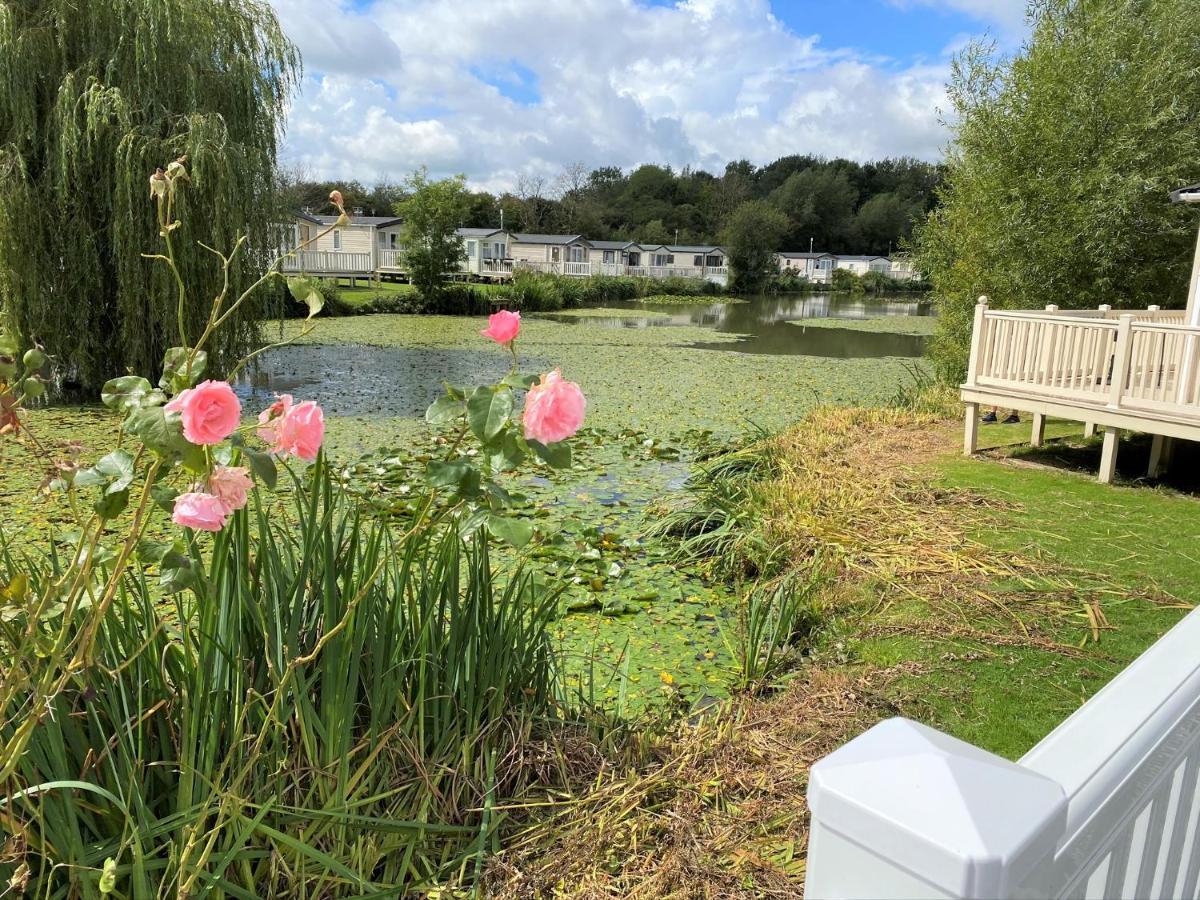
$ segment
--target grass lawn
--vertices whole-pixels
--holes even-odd
[[[1200,534],[1200,499],[1170,489],[1097,483],[1092,473],[1022,464],[1020,451],[1003,450],[998,458],[966,458],[947,454],[927,464],[939,485],[949,490],[966,491],[1004,504],[986,511],[969,536],[1004,556],[1032,559],[1047,566],[1046,575],[1023,584],[1000,578],[991,586],[1001,602],[1035,609],[1040,599],[1053,598],[1053,611],[1035,623],[1038,641],[999,646],[966,637],[935,637],[924,628],[905,634],[866,638],[858,648],[862,661],[879,666],[917,663],[919,672],[898,679],[893,694],[907,714],[1009,758],[1019,757],[1125,667],[1200,600],[1195,534]],[[892,615],[925,626],[934,609],[917,602]],[[993,426],[982,431],[986,443],[1004,442],[1012,431],[1026,426]],[[1077,424],[1051,423],[1050,432],[1078,434]],[[1054,650],[1035,644],[1046,642],[1057,645]],[[1038,615],[1020,611],[1026,621]]]

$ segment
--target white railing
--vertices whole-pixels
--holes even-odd
[[[660,278],[674,277],[687,278],[702,278],[705,271],[703,267],[673,266],[630,266],[629,274],[637,277]]]
[[[531,271],[549,274],[562,274],[561,263],[548,261],[520,260],[514,260],[514,269]]]
[[[705,276],[715,276],[728,277],[728,266],[706,266],[703,271]]]
[[[506,259],[485,258],[480,261],[480,274],[505,275],[511,275],[513,271],[513,261]]]
[[[378,260],[377,265],[379,269],[388,269],[402,271],[406,269],[405,255],[403,250],[395,249],[382,249],[378,251]]]
[[[568,276],[583,277],[589,276],[592,274],[590,262],[579,262],[567,261],[562,264],[562,273]]]
[[[284,258],[282,265],[282,271],[296,272],[300,271],[317,274],[326,273],[335,273],[368,274],[372,271],[371,253],[365,252],[323,251],[303,250]]]
[[[626,275],[627,265],[623,263],[618,263],[614,262],[608,263],[601,262],[594,265],[592,274],[610,276],[621,276]]]
[[[898,718],[881,723],[816,764],[811,770],[808,796],[812,816],[805,896],[811,899],[856,897],[891,898],[1194,898],[1200,881],[1200,791],[1200,653],[1200,611],[1194,611],[1015,764],[920,724]]]
[[[1179,324],[1184,316],[1180,311],[1155,309],[1132,311],[1107,310],[1060,311],[1052,307],[1045,312],[992,310],[982,303],[977,306],[968,375],[963,389],[981,388],[1016,395],[1104,407],[1112,411],[1131,411],[1193,419],[1200,415],[1200,328]]]

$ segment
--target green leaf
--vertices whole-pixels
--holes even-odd
[[[240,449],[253,475],[265,486],[270,490],[276,490],[278,477],[278,471],[275,459],[269,453],[248,447],[243,445]]]
[[[481,442],[488,443],[502,430],[513,410],[514,400],[511,389],[481,386],[476,389],[467,402],[468,421],[472,431]]]
[[[287,279],[288,289],[294,298],[308,307],[309,311],[307,318],[311,319],[321,311],[324,305],[324,297],[321,291],[319,282],[315,278],[308,276],[292,276]]]
[[[119,490],[107,490],[93,505],[94,510],[104,519],[113,519],[120,515],[128,505],[130,491],[126,488]]]
[[[187,370],[187,363],[190,349],[182,347],[174,347],[167,350],[164,356],[162,376],[159,381],[159,388],[173,394],[193,386],[201,380],[207,368],[207,353],[203,351],[196,351],[191,362],[190,379]]]
[[[527,390],[539,381],[541,376],[535,374],[531,375],[510,374],[503,379],[500,383],[519,390]]]
[[[426,421],[432,425],[440,425],[449,423],[463,414],[465,408],[462,399],[457,399],[449,395],[445,395],[435,400],[428,408],[425,415]]]
[[[161,558],[159,582],[165,594],[171,594],[195,586],[197,582],[197,575],[193,562],[189,557],[175,549],[171,549]]]
[[[527,520],[496,515],[489,515],[487,521],[488,531],[496,538],[514,547],[520,548],[529,543],[533,536],[534,530],[533,524]]]
[[[431,485],[451,489],[463,496],[473,496],[478,493],[481,481],[481,475],[477,467],[464,460],[458,460],[453,462],[431,461],[427,468],[427,476]]]
[[[527,443],[537,456],[553,468],[562,469],[570,468],[572,464],[572,456],[570,444],[564,441],[549,445],[545,445],[533,440],[528,440]]]
[[[500,441],[491,445],[488,449],[487,458],[492,470],[496,472],[503,472],[515,470],[525,460],[525,451],[517,437],[511,429],[504,432]]]
[[[126,432],[136,436],[149,448],[161,454],[165,454],[174,451],[185,451],[187,442],[182,435],[181,425],[178,420],[168,421],[163,407],[150,406],[142,408],[133,408],[123,426]]]
[[[150,490],[152,500],[155,504],[168,513],[173,512],[175,500],[178,496],[180,491],[165,484],[159,483],[152,486]]]
[[[76,475],[75,483],[82,486],[103,485],[107,491],[116,492],[125,489],[132,483],[135,473],[133,456],[124,450],[115,450],[101,459],[92,467]]]
[[[160,405],[166,402],[166,396],[162,391],[154,388],[147,379],[139,376],[128,375],[112,379],[105,383],[101,391],[101,399],[105,406],[121,411]]]

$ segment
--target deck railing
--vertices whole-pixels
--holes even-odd
[[[281,270],[291,272],[304,272],[316,274],[331,273],[369,274],[372,270],[372,254],[367,252],[324,251],[302,250],[284,258]]]
[[[564,275],[578,277],[586,277],[592,274],[591,263],[584,261],[565,261],[562,265],[562,271]]]
[[[387,269],[397,271],[406,271],[405,251],[398,249],[381,249],[378,252],[377,268],[382,269]]]
[[[1200,881],[1200,670],[1200,611],[1194,611],[1015,764],[927,727],[902,719],[886,720],[812,767],[808,797],[812,814],[805,894],[811,900],[846,897],[903,898],[1194,898]]]
[[[993,310],[981,303],[977,308],[966,387],[1080,404],[1193,419],[1200,414],[1200,328],[1183,325],[1183,312],[1175,310],[1120,311],[1116,310],[1060,311],[1052,307],[1044,312]]]
[[[485,258],[480,261],[480,273],[484,274],[499,275],[511,275],[513,271],[513,261],[508,259]]]

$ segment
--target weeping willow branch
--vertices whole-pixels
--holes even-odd
[[[276,207],[273,173],[286,106],[299,78],[299,58],[263,0],[0,0],[0,255],[0,308],[17,332],[44,345],[54,360],[59,385],[67,392],[92,392],[115,373],[158,371],[165,350],[206,331],[210,310],[203,304],[178,302],[179,283],[187,284],[192,297],[239,297],[260,278],[282,243],[282,211]],[[187,155],[192,187],[165,216],[165,224],[183,222],[164,237],[178,248],[176,273],[140,254],[160,231],[159,211],[146,195],[146,176],[166,161]],[[223,371],[261,342],[258,324],[266,310],[266,291],[237,306],[207,347],[210,370]],[[249,238],[227,268],[198,246],[230,247],[244,234]]]

